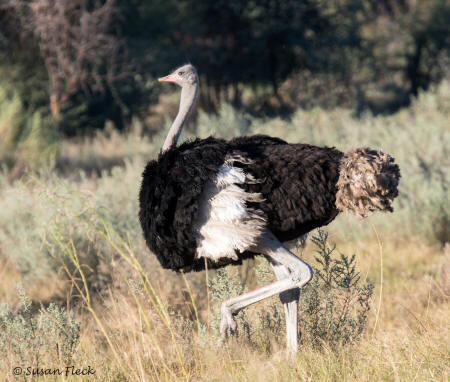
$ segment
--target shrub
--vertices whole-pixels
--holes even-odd
[[[211,325],[215,335],[218,339],[221,317],[221,303],[231,298],[246,292],[246,289],[237,273],[232,271],[232,267],[228,266],[228,267],[218,269],[215,277],[211,279],[209,284],[211,299],[216,305],[211,321]],[[236,337],[242,336],[239,330],[243,330],[244,335],[246,334],[247,338],[250,339],[250,323],[246,309],[243,309],[234,317],[237,324]]]
[[[47,308],[41,307],[37,315],[33,315],[32,304],[21,287],[19,287],[19,296],[21,304],[21,310],[13,312],[8,305],[1,306],[0,313],[0,356],[5,358],[12,357],[23,366],[30,366],[30,362],[37,367],[42,360],[49,359],[53,361],[58,360],[62,366],[70,363],[77,351],[79,343],[81,325],[63,308],[51,302]]]
[[[317,247],[314,268],[315,272],[313,280],[301,289],[300,308],[300,319],[301,329],[304,336],[303,341],[317,348],[326,345],[334,349],[340,346],[356,342],[364,331],[370,308],[370,301],[374,286],[370,283],[363,283],[360,278],[360,273],[356,270],[355,255],[349,257],[343,254],[335,255],[336,248],[328,246],[328,234],[324,231],[318,230],[316,235],[311,238],[313,244]],[[269,352],[272,346],[271,341],[281,339],[280,343],[284,341],[285,322],[283,309],[277,295],[275,298],[264,300],[251,308],[242,310],[235,316],[239,330],[244,330],[244,336],[238,334],[236,337],[244,338],[257,349]],[[245,288],[237,273],[232,271],[232,267],[218,269],[216,276],[210,281],[211,296],[213,301],[217,302],[213,323],[213,328],[217,336],[220,323],[220,304],[224,301],[245,292]],[[274,277],[267,260],[258,257],[255,271],[260,286],[270,283]]]
[[[301,298],[301,322],[305,336],[305,341],[311,343],[313,347],[319,347],[325,344],[333,348],[353,342],[359,339],[366,326],[370,304],[370,299],[372,295],[374,286],[370,283],[361,283],[360,274],[355,268],[355,255],[349,257],[341,253],[338,257],[334,257],[336,246],[329,247],[327,242],[328,234],[324,231],[318,230],[316,235],[312,237],[312,241],[317,248],[316,251],[313,280],[302,289]]]
[[[274,296],[274,298],[266,299],[248,308],[242,310],[234,317],[237,324],[236,333],[234,333],[234,338],[239,341],[244,341],[256,350],[261,350],[266,353],[271,352],[273,341],[280,342],[285,341],[283,336],[285,325],[283,309],[281,305],[278,301],[278,296]],[[211,326],[213,330],[213,334],[218,340],[221,316],[220,309],[223,302],[246,292],[247,288],[240,277],[236,267],[232,266],[217,269],[215,277],[210,280],[209,284],[211,299],[214,305]],[[267,260],[261,256],[256,259],[255,269],[258,285],[265,285],[273,281],[273,273]]]

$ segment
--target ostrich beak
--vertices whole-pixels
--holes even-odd
[[[174,74],[170,74],[164,77],[159,78],[158,81],[161,82],[175,82],[177,80]]]

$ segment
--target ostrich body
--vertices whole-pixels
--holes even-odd
[[[327,225],[342,211],[352,212],[363,218],[378,210],[392,211],[391,203],[398,193],[399,168],[388,154],[366,148],[360,148],[345,154],[335,149],[304,144],[289,144],[280,139],[262,135],[235,138],[229,141],[214,138],[198,139],[176,146],[178,138],[198,95],[199,82],[197,73],[193,65],[185,65],[158,81],[175,83],[182,87],[179,112],[169,132],[157,160],[150,161],[144,170],[140,196],[140,220],[147,244],[164,268],[187,271],[205,269],[205,262],[210,269],[230,264],[241,264],[242,260],[260,254],[265,256],[273,267],[277,281],[258,289],[230,299],[221,304],[221,338],[237,329],[233,317],[240,309],[278,293],[285,308],[288,350],[292,355],[297,349],[297,314],[300,289],[314,276],[311,267],[288,250],[283,243],[300,238],[315,228]]]

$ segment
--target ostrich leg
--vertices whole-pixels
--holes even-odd
[[[232,334],[237,326],[232,317],[245,307],[261,300],[283,292],[287,292],[286,297],[287,308],[289,311],[286,320],[289,324],[287,343],[287,349],[291,354],[297,352],[297,330],[292,329],[295,323],[296,327],[296,313],[294,322],[293,315],[293,311],[296,310],[297,301],[293,302],[295,295],[295,291],[291,292],[290,290],[300,288],[311,280],[313,273],[310,266],[297,257],[280,243],[271,232],[266,232],[261,238],[257,246],[251,249],[254,252],[264,254],[269,260],[273,264],[280,270],[276,278],[281,277],[278,281],[230,299],[222,303],[221,310],[221,321],[220,330],[223,342],[229,330]],[[285,268],[282,272],[280,266]]]
[[[283,303],[285,312],[286,329],[287,349],[289,355],[295,354],[298,346],[298,303],[300,295],[300,288],[294,288],[281,293],[280,296],[280,301]],[[278,280],[289,277],[289,269],[282,265],[272,263],[273,270]]]

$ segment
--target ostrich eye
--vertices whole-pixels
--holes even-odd
[[[184,73],[184,71],[180,71],[179,70],[178,75],[182,76]]]

